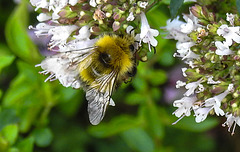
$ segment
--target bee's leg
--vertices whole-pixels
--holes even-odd
[[[134,66],[131,71],[128,72],[128,76],[130,77],[134,77],[136,75],[137,71],[137,70],[136,66]]]

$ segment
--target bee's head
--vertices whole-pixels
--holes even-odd
[[[96,46],[97,54],[96,54],[98,59],[105,67],[110,68],[113,70],[120,69],[124,69],[120,71],[122,73],[127,72],[132,67],[133,63],[133,60],[132,62],[134,51],[135,49],[130,40],[126,37],[121,37],[117,35],[111,35],[113,36],[107,35],[102,36],[104,37],[99,38],[95,45]]]

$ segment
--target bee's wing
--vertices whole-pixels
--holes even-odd
[[[96,80],[94,81],[97,81],[97,85],[92,87],[86,91],[86,98],[88,101],[88,108],[89,118],[90,122],[94,125],[97,125],[103,118],[104,117],[107,105],[109,104],[113,106],[115,105],[113,100],[111,99],[111,95],[113,90],[115,86],[115,82],[117,78],[118,73],[116,71],[112,71],[110,74],[106,75],[103,76]]]

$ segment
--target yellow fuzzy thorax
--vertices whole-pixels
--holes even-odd
[[[134,65],[133,56],[133,54],[129,47],[134,41],[134,39],[130,37],[122,37],[115,35],[104,35],[103,37],[99,38],[99,39],[95,44],[95,48],[94,48],[92,53],[81,62],[79,66],[80,76],[81,80],[87,84],[92,86],[95,85],[96,81],[95,80],[105,75],[108,75],[113,71],[118,73],[118,78],[120,78],[125,75],[127,74],[127,72],[131,71]],[[110,60],[107,64],[103,63],[101,56],[103,54],[107,55],[110,59]]]
[[[119,75],[121,75],[125,73],[130,69],[132,68],[133,64],[132,60],[131,60],[133,55],[132,54],[130,49],[129,48],[129,44],[130,46],[133,42],[133,39],[126,37],[120,37],[115,35],[111,36],[107,35],[105,35],[97,41],[95,45],[98,49],[99,52],[101,53],[105,52],[111,55],[112,59],[111,63],[109,64],[111,65],[115,68],[113,69],[119,69]]]

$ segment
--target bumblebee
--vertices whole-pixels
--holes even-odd
[[[95,47],[90,55],[83,60],[79,65],[79,76],[81,81],[84,85],[84,88],[86,92],[86,98],[88,101],[88,110],[90,122],[95,125],[99,123],[103,118],[108,104],[109,105],[115,105],[111,97],[112,93],[118,84],[119,84],[127,78],[134,75],[136,66],[134,56],[134,46],[133,48],[134,39],[130,37],[122,37],[114,35],[110,36],[111,35],[104,35],[95,43]]]
[[[44,74],[51,72],[52,74],[46,79],[58,79],[66,87],[70,86],[74,88],[83,88],[86,92],[86,98],[88,102],[88,107],[89,121],[94,125],[98,125],[103,118],[105,114],[107,106],[110,105],[115,106],[114,102],[111,97],[112,94],[118,85],[127,80],[135,75],[136,71],[136,45],[134,45],[134,37],[131,35],[120,36],[116,35],[108,35],[106,34],[96,40],[93,47],[83,53],[84,51],[77,50],[73,51],[73,50],[57,54],[47,59],[41,63],[41,67],[46,70]],[[53,62],[56,64],[53,66],[58,66],[57,70],[52,68],[51,67]],[[67,71],[65,75],[63,71]],[[71,83],[69,86],[69,81]]]

